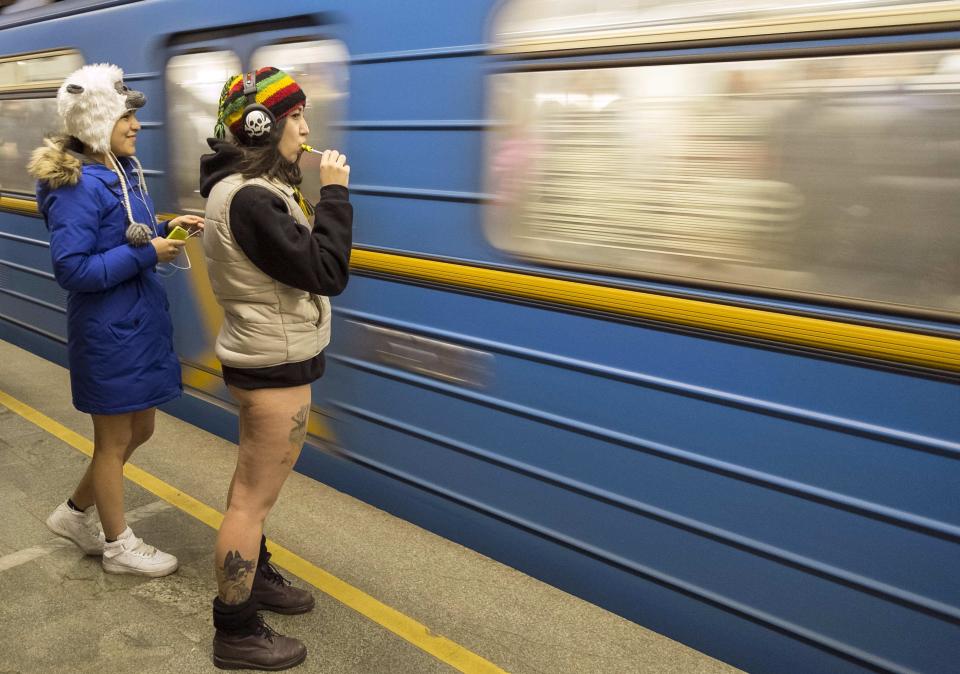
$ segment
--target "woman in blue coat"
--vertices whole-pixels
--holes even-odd
[[[49,230],[53,269],[59,285],[69,291],[67,312],[68,351],[73,402],[78,410],[91,414],[94,427],[94,458],[70,499],[58,506],[46,521],[51,530],[73,541],[88,554],[101,555],[104,571],[162,577],[177,570],[177,558],[142,542],[126,524],[123,511],[123,465],[135,449],[153,435],[155,407],[181,395],[180,364],[173,349],[172,328],[165,291],[155,273],[156,263],[173,261],[185,242],[166,239],[167,229],[176,225],[197,230],[202,229],[202,218],[185,216],[158,226],[139,162],[134,158],[136,137],[140,127],[135,112],[146,103],[143,94],[126,88],[119,67],[100,64],[83,67],[65,80],[58,93],[58,107],[67,135],[49,140],[35,151],[29,169],[38,180],[37,201]]]

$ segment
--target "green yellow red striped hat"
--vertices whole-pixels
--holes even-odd
[[[255,101],[270,110],[278,122],[300,105],[305,104],[306,98],[301,88],[290,75],[274,67],[264,67],[256,71],[256,81],[257,91],[255,95]],[[248,102],[244,92],[244,75],[241,73],[228,78],[222,90],[218,108],[218,116],[215,131],[216,137],[222,139],[225,135],[225,127],[228,127],[235,138],[240,138],[242,114]]]

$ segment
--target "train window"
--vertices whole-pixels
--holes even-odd
[[[82,57],[77,51],[63,50],[49,53],[22,55],[0,58],[0,190],[6,192],[34,194],[34,184],[25,169],[31,152],[42,143],[44,136],[59,132],[61,128],[55,99],[56,91],[65,77],[84,64]]]
[[[499,74],[492,77],[493,115],[499,122],[488,149],[488,191],[495,196],[485,224],[489,239],[506,252],[552,264],[630,275],[682,280],[920,310],[960,316],[960,154],[960,50],[736,62],[681,64]]]
[[[0,14],[10,14],[36,8],[43,7],[60,0],[0,0]]]
[[[24,55],[0,58],[0,92],[46,89],[56,89],[66,76],[83,65],[82,56],[77,51],[66,50],[50,53]]]
[[[204,200],[199,193],[199,164],[201,155],[209,151],[205,140],[213,136],[220,93],[227,78],[241,70],[240,60],[232,51],[211,51],[178,55],[169,60],[166,72],[166,83],[168,95],[168,117],[171,133],[169,166],[178,207],[181,211],[202,214],[204,210]]]
[[[332,147],[339,144],[331,124],[343,116],[342,105],[348,92],[348,82],[346,64],[348,54],[344,45],[337,41],[325,40],[268,45],[257,50],[252,57],[252,68],[274,66],[289,73],[303,89],[308,100],[305,113],[310,130],[310,143],[321,148]],[[300,159],[304,178],[302,185],[304,194],[314,202],[320,199],[319,156],[306,154]]]
[[[807,0],[686,0],[679,2],[663,2],[659,0],[511,0],[498,14],[494,29],[500,51],[535,51],[547,49],[591,48],[641,44],[647,42],[683,41],[729,37],[768,36],[772,34],[930,24],[955,21],[956,3],[939,0]]]

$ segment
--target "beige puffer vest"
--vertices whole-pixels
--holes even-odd
[[[289,186],[263,178],[244,180],[240,174],[233,174],[214,185],[206,204],[203,243],[210,282],[217,300],[226,314],[216,342],[215,353],[224,365],[240,368],[258,368],[308,360],[322,351],[329,343],[331,310],[328,298],[297,289],[277,281],[258,269],[247,257],[234,239],[229,224],[230,205],[235,194],[242,186],[255,185],[269,190],[283,199],[288,210],[302,227],[312,229]]]

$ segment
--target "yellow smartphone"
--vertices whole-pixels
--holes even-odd
[[[188,239],[190,235],[188,231],[177,224],[170,232],[166,238],[177,240],[184,240]]]

